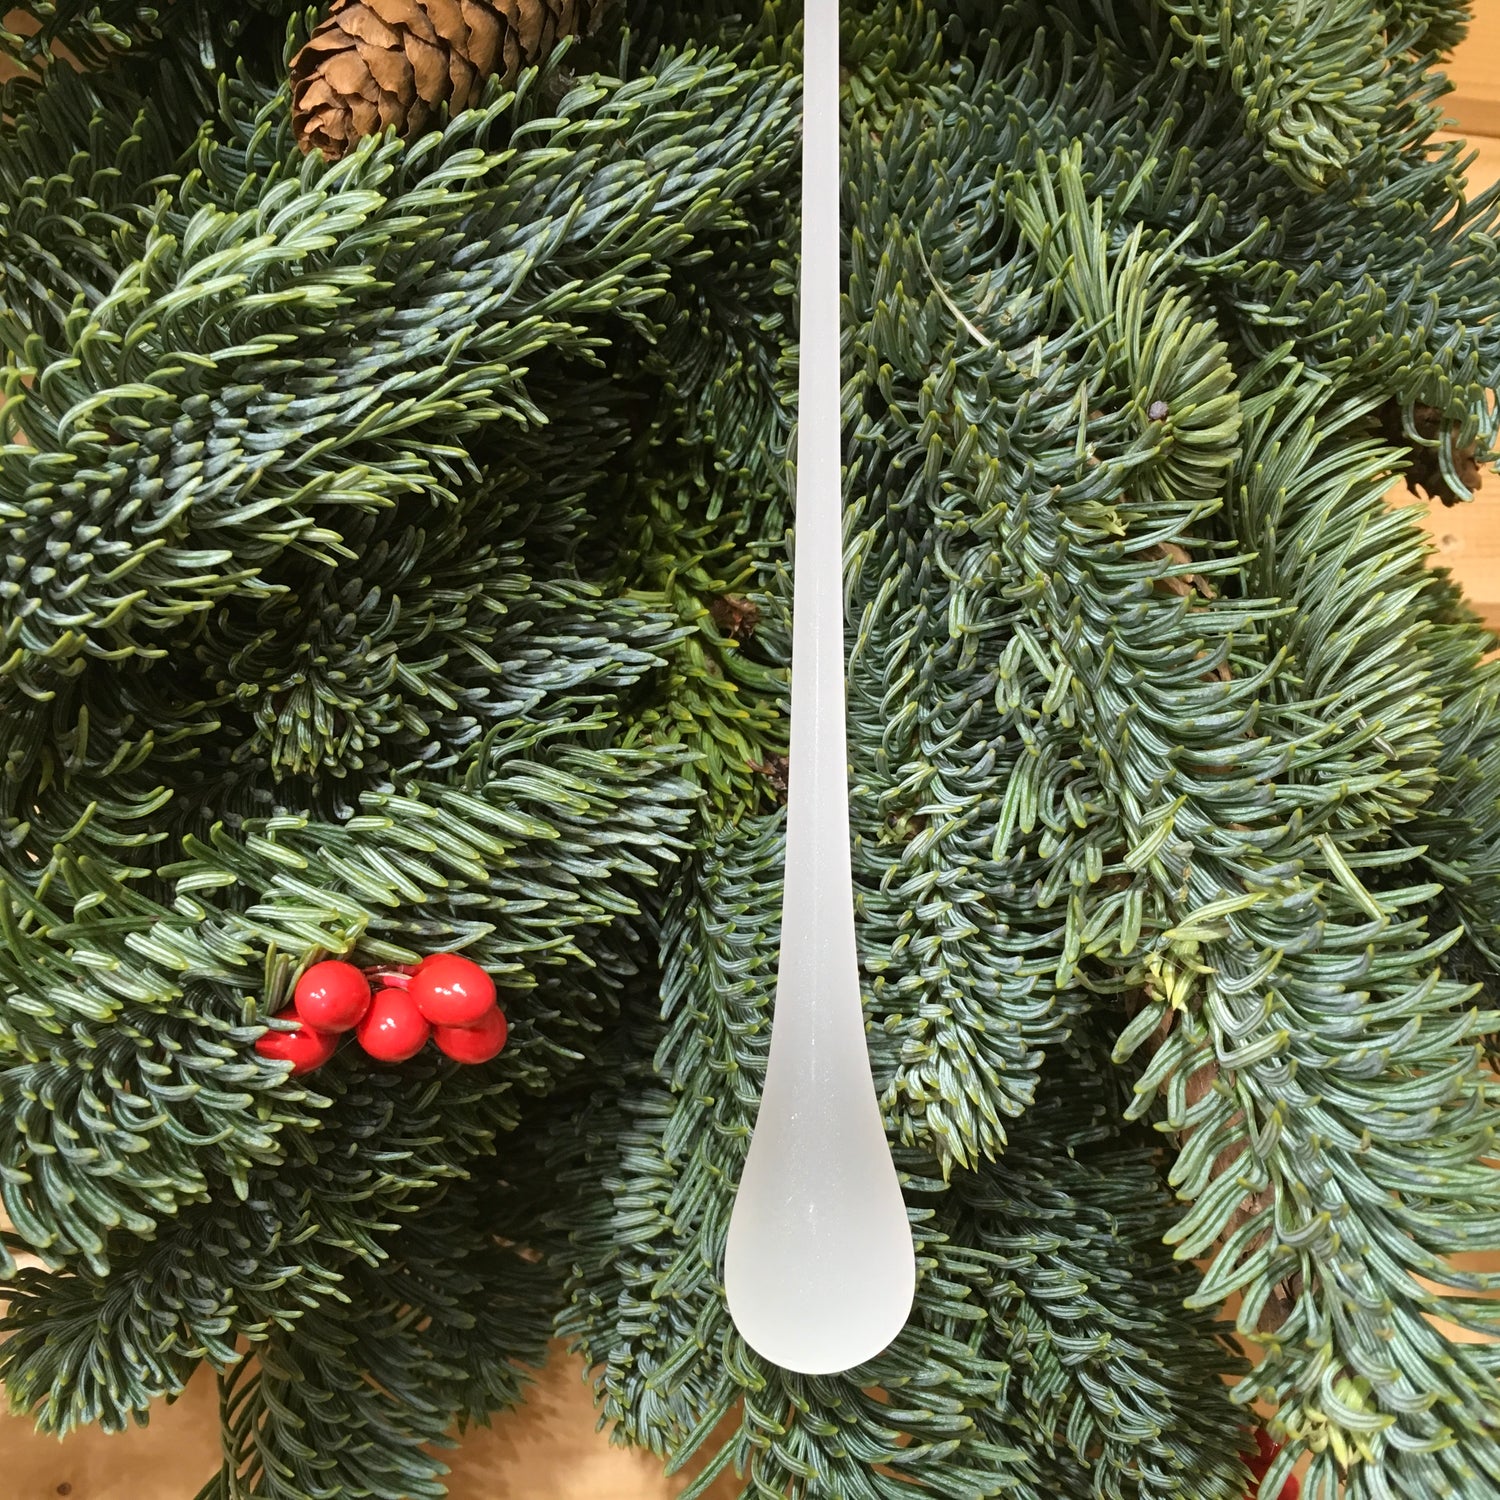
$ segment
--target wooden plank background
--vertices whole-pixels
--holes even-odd
[[[529,1500],[671,1500],[686,1482],[665,1480],[655,1459],[615,1446],[599,1428],[580,1364],[559,1348],[524,1409],[501,1419],[494,1429],[475,1432],[452,1457],[451,1500],[493,1500],[512,1495]],[[25,1419],[0,1415],[0,1458],[5,1466],[2,1500],[190,1500],[217,1462],[217,1423],[212,1379],[199,1377],[176,1404],[159,1408],[148,1427],[113,1438],[89,1430],[61,1442],[37,1435]],[[1475,187],[1500,179],[1500,0],[1479,0],[1472,36],[1453,64],[1453,115],[1478,155],[1469,178]],[[1450,567],[1494,628],[1500,628],[1500,527],[1494,502],[1500,498],[1500,478],[1491,478],[1476,504],[1448,509],[1434,504],[1425,522],[1433,536],[1438,560]],[[715,1500],[729,1500],[739,1485],[727,1475],[711,1492]]]
[[[1500,633],[1500,514],[1496,514],[1500,496],[1500,474],[1487,476],[1474,503],[1449,507],[1437,502],[1426,504],[1425,524],[1436,547],[1435,561],[1450,569],[1490,628]],[[1471,54],[1475,42],[1486,41],[1489,71],[1483,74],[1496,92],[1496,114],[1484,116],[1494,121],[1497,136],[1482,136],[1466,125],[1466,139],[1475,159],[1467,174],[1473,191],[1500,180],[1500,0],[1480,0],[1480,11],[1492,25],[1477,29],[1465,49],[1466,77],[1480,78],[1482,70]],[[1391,495],[1395,503],[1414,503],[1403,489]],[[1459,95],[1460,102],[1470,96]]]
[[[1451,113],[1468,135],[1483,134],[1500,137],[1500,0],[1476,0],[1469,36],[1451,61],[1449,72],[1455,87],[1450,102]]]

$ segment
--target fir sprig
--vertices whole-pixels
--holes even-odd
[[[1461,146],[1433,143],[1462,6],[1173,0],[880,4],[846,17],[846,536],[854,859],[872,1055],[918,1238],[922,1280],[909,1329],[866,1370],[808,1381],[768,1367],[738,1340],[722,1301],[722,1243],[764,1066],[777,930],[787,651],[786,498],[794,387],[798,25],[790,6],[620,7],[602,31],[410,145],[374,138],[331,167],[293,147],[283,68],[308,19],[291,3],[37,4],[11,33],[0,171],[0,341],[7,352],[0,557],[0,1196],[34,1267],[15,1274],[0,1367],[12,1399],[53,1429],[137,1420],[207,1361],[220,1378],[226,1454],[204,1500],[440,1495],[443,1435],[513,1400],[553,1330],[587,1353],[606,1417],[675,1466],[743,1473],[747,1495],[1239,1500],[1247,1404],[1262,1397],[1312,1500],[1483,1496],[1500,1485],[1495,1345],[1496,1286],[1461,1257],[1500,1248],[1492,1045],[1500,1024],[1500,755],[1493,644],[1384,491],[1405,474],[1458,501],[1496,450],[1500,349],[1499,199],[1466,194]],[[497,977],[514,1041],[483,1071],[423,1060],[376,1072],[343,1055],[306,1083],[253,1051],[302,967],[327,953],[402,961],[461,946]],[[1231,1300],[1253,1369],[1223,1341]]]

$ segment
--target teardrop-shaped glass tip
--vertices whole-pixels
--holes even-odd
[[[735,1204],[726,1251],[726,1295],[733,1321],[751,1349],[778,1366],[805,1374],[837,1374],[873,1359],[894,1340],[909,1316],[915,1293],[915,1262],[909,1220],[872,1092],[867,1108],[838,1119],[838,1110],[779,1113],[774,1097],[764,1101]]]

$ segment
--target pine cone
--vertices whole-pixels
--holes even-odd
[[[343,156],[360,138],[391,126],[409,138],[428,128],[445,102],[454,114],[476,102],[488,77],[501,72],[507,80],[547,55],[560,37],[585,31],[600,9],[599,0],[336,0],[331,10],[291,65],[294,128],[302,151],[317,149],[329,160]]]
[[[1473,448],[1455,449],[1452,456],[1455,476],[1462,488],[1456,488],[1443,469],[1438,448],[1434,446],[1415,446],[1407,436],[1398,403],[1390,400],[1380,411],[1382,435],[1392,446],[1409,448],[1411,456],[1405,480],[1410,490],[1439,500],[1446,508],[1467,501],[1480,489],[1484,475]],[[1417,433],[1429,443],[1435,444],[1442,434],[1444,415],[1432,407],[1418,404],[1413,410],[1413,420]]]

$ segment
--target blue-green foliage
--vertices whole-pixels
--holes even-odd
[[[13,35],[0,150],[0,337],[8,354],[0,472],[0,1194],[20,1252],[0,1366],[12,1399],[54,1429],[137,1418],[206,1360],[220,1373],[226,1455],[209,1500],[440,1496],[436,1440],[512,1401],[554,1331],[586,1351],[608,1417],[703,1482],[731,1467],[760,1498],[1239,1500],[1248,1403],[1270,1401],[1287,1468],[1307,1456],[1309,1500],[1475,1500],[1500,1491],[1500,1345],[1451,1343],[1434,1319],[1500,1336],[1496,1278],[1455,1257],[1500,1248],[1492,1037],[1500,940],[1500,686],[1489,639],[1385,491],[1407,471],[1450,500],[1494,457],[1500,333],[1495,201],[1465,197],[1462,147],[1432,142],[1460,6],[1235,0],[870,3],[845,14],[849,682],[859,920],[876,1076],[908,1190],[922,1273],[913,1321],[888,1353],[852,1375],[808,1380],[768,1367],[738,1340],[722,1304],[722,1241],[765,1061],[779,913],[787,619],[785,462],[795,394],[796,8],[635,5],[440,131],[326,164],[291,145],[284,63],[314,17],[280,0],[38,1]],[[304,965],[329,952],[398,961],[447,945],[473,953],[500,981],[514,1040],[492,1065],[372,1067],[353,1049],[302,1081],[252,1048]]]

